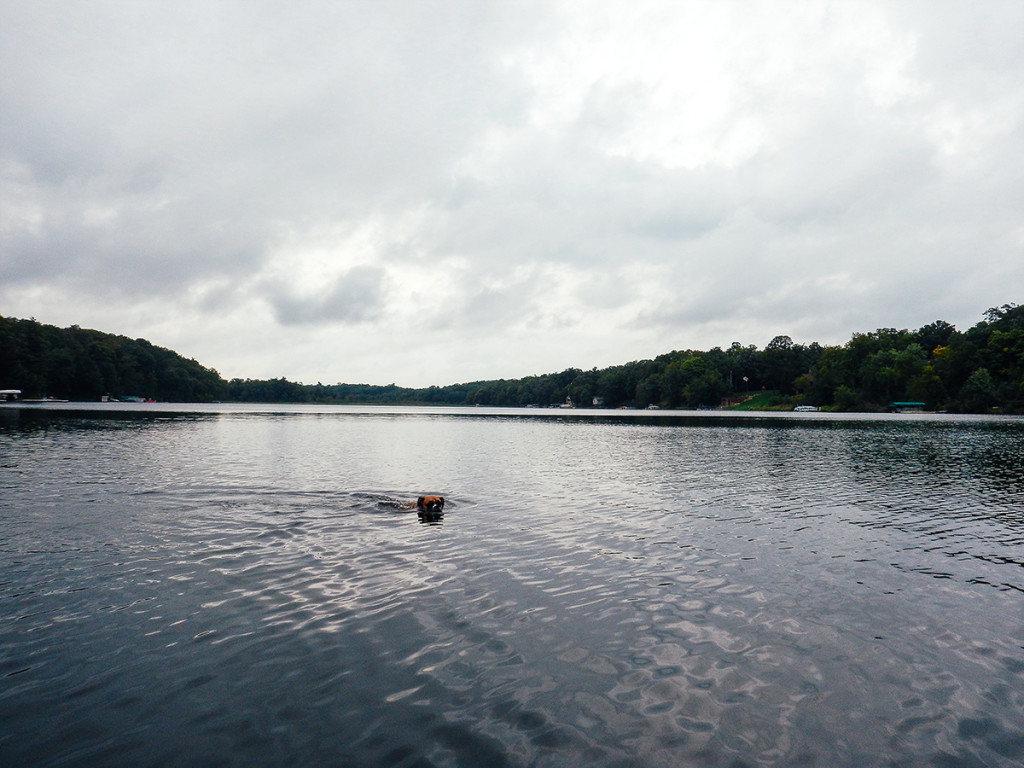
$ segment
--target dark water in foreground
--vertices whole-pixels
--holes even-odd
[[[869,419],[598,417],[479,411],[235,409],[166,413],[130,406],[130,410],[0,409],[0,765],[9,766],[933,766],[939,768],[1024,764],[1024,421],[895,416]],[[389,502],[439,492],[449,499],[443,522],[429,525]]]

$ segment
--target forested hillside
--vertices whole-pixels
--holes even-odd
[[[223,399],[227,386],[217,372],[142,339],[133,339],[74,326],[64,329],[34,321],[0,317],[0,389],[21,389],[24,397],[49,397],[72,400],[96,401],[103,397],[137,397],[176,402],[199,402]]]
[[[652,404],[667,408],[719,407],[725,401],[736,402],[754,393],[775,392],[773,403],[782,409],[803,403],[844,411],[883,410],[893,401],[916,401],[935,411],[1024,413],[1024,307],[1011,304],[987,310],[982,321],[963,333],[947,322],[937,321],[912,331],[887,328],[856,334],[843,346],[802,345],[779,335],[763,349],[735,342],[726,349],[673,351],[657,357],[598,370],[575,369],[511,380],[480,381],[416,389],[364,384],[305,385],[284,379],[224,381],[215,371],[148,342],[77,328],[60,329],[30,320],[0,318],[0,388],[21,388],[27,397],[47,395],[72,400],[98,400],[102,395],[138,397],[186,402],[225,400],[253,402],[398,403],[511,406],[562,404],[645,407]]]
[[[363,385],[299,385],[282,379],[267,381],[231,380],[228,399],[254,401],[373,403],[425,403],[512,406],[561,404],[568,399],[578,406],[591,406],[596,400],[604,407],[645,407],[653,403],[665,408],[718,407],[725,400],[736,401],[761,390],[778,392],[775,402],[782,408],[804,403],[846,411],[883,410],[893,401],[922,401],[926,408],[966,412],[1024,412],[1024,307],[1009,304],[986,311],[983,320],[964,333],[942,320],[913,331],[888,328],[856,334],[843,346],[800,345],[785,336],[776,337],[763,349],[734,342],[728,349],[674,351],[650,360],[641,360],[599,370],[567,369],[561,372],[510,380],[482,381],[417,389]]]

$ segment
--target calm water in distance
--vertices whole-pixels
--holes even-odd
[[[1024,765],[1024,419],[1005,417],[685,414],[527,410],[66,404],[0,409],[0,766],[609,766],[889,766],[965,768]],[[448,497],[443,520],[425,522],[401,504],[427,492]]]

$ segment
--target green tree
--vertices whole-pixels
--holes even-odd
[[[948,345],[950,338],[956,331],[955,326],[947,322],[940,320],[934,322],[924,326],[917,330],[914,335],[916,343],[920,344],[926,351],[930,353],[938,347]]]
[[[948,394],[945,387],[934,366],[926,363],[919,372],[911,377],[907,386],[907,398],[912,401],[924,402],[929,409],[936,409],[948,399]]]
[[[725,354],[728,365],[728,374],[724,376],[734,392],[744,392],[759,389],[763,385],[762,378],[762,363],[761,354],[755,345],[744,346],[738,342],[733,342]]]
[[[837,387],[834,392],[833,399],[836,408],[840,411],[848,412],[861,410],[864,406],[862,399],[858,392],[851,387],[844,384]]]
[[[984,412],[991,408],[996,403],[996,389],[995,384],[988,370],[984,368],[979,368],[970,375],[960,391],[959,396],[962,408],[969,412],[979,413]]]

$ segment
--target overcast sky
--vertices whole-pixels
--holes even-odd
[[[0,314],[145,338],[234,377],[424,386],[620,364],[670,351],[766,343],[781,333],[799,342],[846,343],[852,334],[882,327],[917,328],[940,318],[966,330],[990,307],[1024,300],[1024,7],[1020,0],[832,2],[387,0],[283,2],[0,1]]]

